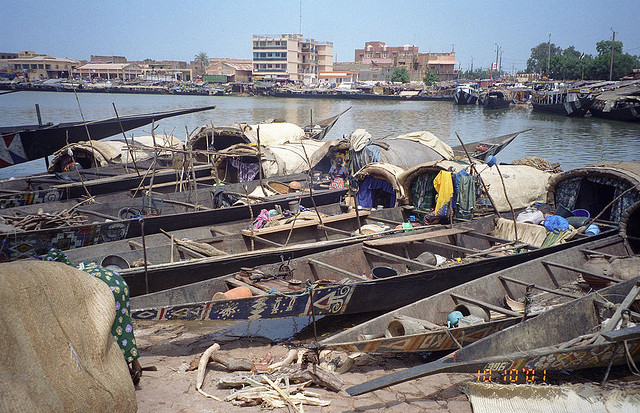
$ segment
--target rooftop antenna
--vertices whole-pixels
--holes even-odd
[[[301,8],[301,4],[302,0],[299,0],[299,33],[302,34],[301,25],[302,15]]]

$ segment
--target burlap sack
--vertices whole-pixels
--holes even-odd
[[[28,261],[0,264],[0,411],[58,412],[83,411],[106,411],[129,412],[137,409],[134,389],[123,354],[110,332],[115,315],[115,300],[108,286],[90,275],[65,264],[32,260]]]

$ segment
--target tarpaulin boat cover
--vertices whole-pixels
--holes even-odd
[[[40,412],[97,411],[131,412],[137,409],[135,391],[123,353],[111,332],[116,313],[114,296],[107,284],[83,271],[62,263],[29,260],[0,265],[0,345],[0,411]]]
[[[154,138],[151,136],[141,136],[128,139],[129,147],[125,141],[121,139],[115,140],[109,140],[83,141],[67,145],[54,153],[54,156],[48,170],[50,173],[62,171],[70,159],[69,151],[72,151],[73,155],[78,163],[82,159],[92,159],[92,164],[97,164],[99,166],[105,166],[109,164],[129,163],[133,161],[141,161],[153,158],[155,156],[154,149]],[[162,148],[184,149],[184,143],[177,138],[169,135],[155,135],[155,145]],[[157,156],[171,155],[172,152],[160,149]]]
[[[640,200],[640,163],[620,161],[618,162],[603,162],[588,166],[574,169],[555,176],[550,183],[548,194],[548,203],[558,206],[560,205],[570,210],[586,209],[593,218],[605,209],[605,214],[600,218],[615,222],[619,222],[625,211]]]
[[[405,170],[393,164],[381,163],[373,163],[365,166],[356,173],[354,177],[359,182],[357,196],[358,205],[364,208],[371,208],[377,206],[374,201],[376,191],[382,191],[388,194],[389,203],[383,207],[394,207],[403,202],[405,197],[402,186],[400,186],[397,177]]]
[[[500,165],[499,169],[483,163],[476,163],[476,168],[482,180],[487,187],[490,195],[493,200],[498,211],[503,212],[510,211],[510,207],[505,196],[506,192],[513,209],[524,208],[536,202],[545,202],[550,180],[555,174],[524,165]],[[471,169],[468,164],[452,161],[442,161],[427,163],[411,168],[401,174],[398,179],[408,197],[414,181],[423,175],[437,175],[439,171],[448,170],[455,173],[464,170],[471,175]],[[409,201],[415,204],[414,200]],[[502,181],[504,179],[504,188]]]
[[[350,150],[352,155],[353,169],[357,171],[369,163],[380,162],[392,164],[404,168],[408,168],[418,164],[452,158],[453,154],[452,148],[427,131],[412,132],[394,137],[385,138],[378,140],[373,140],[370,134],[364,129],[357,129],[349,136]]]

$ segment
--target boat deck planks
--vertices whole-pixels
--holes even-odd
[[[377,246],[394,245],[401,243],[405,243],[417,241],[423,241],[432,238],[448,236],[466,233],[471,231],[471,229],[463,228],[447,228],[449,229],[436,230],[425,233],[406,235],[400,238],[395,238],[371,240],[365,241],[364,245],[373,247]]]

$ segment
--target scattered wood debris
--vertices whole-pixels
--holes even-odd
[[[87,222],[87,216],[81,215],[75,210],[64,210],[53,213],[46,213],[41,208],[37,213],[19,216],[15,213],[12,215],[0,215],[0,222],[6,226],[5,232],[10,228],[14,231],[25,231],[47,229],[84,224]]]
[[[239,390],[235,390],[223,400],[228,401],[237,406],[251,406],[260,405],[266,408],[282,408],[288,405],[292,406],[296,412],[302,412],[302,405],[323,406],[329,406],[331,402],[320,399],[319,394],[303,389],[308,382],[291,387],[289,380],[285,377],[272,380],[264,374],[260,376],[256,376],[257,380],[253,378],[247,377],[245,387]]]

